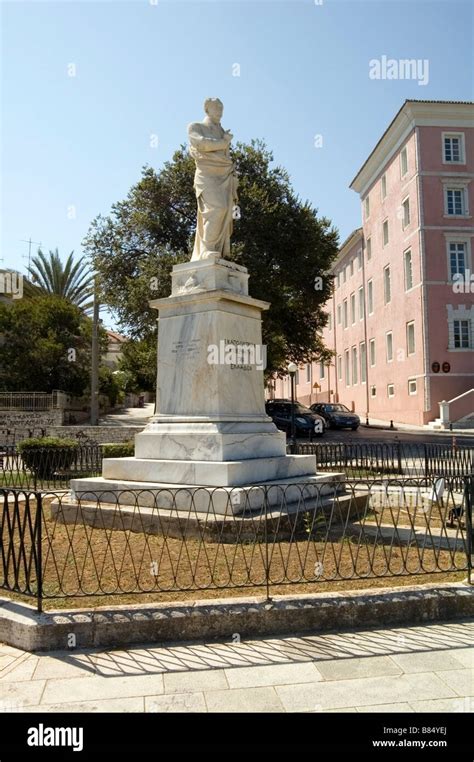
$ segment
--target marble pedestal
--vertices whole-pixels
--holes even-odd
[[[201,488],[250,489],[255,485],[315,480],[315,456],[286,455],[286,437],[265,413],[263,368],[266,355],[262,346],[261,314],[270,304],[248,296],[248,274],[247,269],[222,259],[210,258],[173,267],[171,297],[149,302],[159,313],[157,411],[143,432],[136,436],[135,458],[104,459],[102,477],[97,480],[73,480],[76,493],[89,492],[92,486],[104,493],[109,489],[140,489],[181,487],[192,490]]]

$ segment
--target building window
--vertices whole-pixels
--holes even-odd
[[[466,242],[449,241],[449,257],[450,277],[451,281],[455,276],[460,276],[464,277],[466,273],[466,253],[467,247]]]
[[[392,332],[387,332],[386,335],[386,358],[387,362],[391,362],[393,359],[393,336]]]
[[[342,283],[345,283],[346,281],[346,270],[345,266],[342,270]]]
[[[359,355],[360,357],[360,377],[361,383],[366,383],[366,347],[365,342],[361,342],[360,345]]]
[[[312,365],[308,364],[306,366],[306,381],[307,383],[311,382],[311,366]]]
[[[362,268],[362,249],[359,249],[357,255],[358,270],[360,271]]]
[[[342,311],[341,304],[337,305],[337,324],[340,325],[341,323],[341,319]]]
[[[371,237],[368,237],[366,243],[367,254],[367,258],[368,262],[370,260],[372,255],[371,246]]]
[[[371,339],[369,342],[369,349],[370,367],[374,367],[376,363],[376,348],[375,339]]]
[[[319,375],[320,379],[324,379],[325,377],[325,366],[323,362],[321,362],[320,365],[319,371]]]
[[[352,347],[352,382],[354,385],[358,383],[358,368],[357,347]]]
[[[443,161],[446,163],[455,163],[453,164],[465,163],[464,154],[464,133],[443,133]]]
[[[342,380],[342,357],[340,354],[337,358],[337,367],[338,379],[341,380]]]
[[[355,293],[350,294],[350,303],[351,323],[355,325],[356,319],[356,304]]]
[[[376,386],[372,385],[370,391],[372,399],[376,397]]]
[[[350,363],[349,350],[345,350],[344,354],[345,376],[345,380],[346,386],[350,386]]]
[[[367,284],[368,292],[368,315],[373,314],[374,309],[373,300],[373,281],[369,280]]]
[[[406,147],[401,151],[400,156],[400,165],[401,177],[403,177],[407,174],[408,170],[408,160],[407,149]]]
[[[350,262],[350,276],[353,276],[354,272],[354,259],[352,258]]]
[[[389,398],[394,397],[394,384],[388,384],[387,387],[387,395]]]
[[[415,354],[415,327],[414,322],[409,322],[406,326],[407,353],[408,355]]]
[[[359,299],[359,320],[362,320],[364,317],[364,291],[363,287],[360,287],[358,291]]]
[[[345,330],[348,326],[348,305],[347,300],[346,298],[343,302],[343,327]]]
[[[404,229],[409,226],[410,222],[410,208],[409,197],[402,202],[402,223],[403,229]]]
[[[299,383],[299,369],[297,369],[295,375],[295,385],[297,386]]]
[[[411,250],[409,250],[404,253],[404,269],[405,291],[410,290],[413,286],[412,254]]]
[[[390,267],[386,266],[384,269],[384,303],[386,304],[390,303],[391,299],[391,286]]]
[[[387,193],[386,174],[384,174],[381,179],[381,197],[383,201],[386,197]]]
[[[416,379],[412,379],[408,380],[408,394],[411,395],[416,395],[417,393],[417,383]]]
[[[365,217],[368,218],[369,218],[370,214],[370,200],[368,195],[365,200]]]
[[[346,273],[347,281],[352,273],[350,271],[351,264],[349,262],[346,267]]]
[[[453,216],[464,216],[466,213],[464,188],[445,188],[445,207],[446,215]]]
[[[454,348],[470,348],[470,325],[468,320],[453,320]]]
[[[327,325],[328,331],[332,331],[332,315],[330,312],[328,315],[328,320]]]
[[[388,220],[383,221],[383,246],[386,246],[389,242],[389,233]]]

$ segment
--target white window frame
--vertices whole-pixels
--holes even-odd
[[[393,362],[393,331],[387,331],[385,334],[385,338],[386,358],[386,362],[389,363]],[[390,344],[391,352],[391,356],[389,359],[389,343],[388,339],[389,335],[391,337]]]
[[[346,387],[350,386],[351,385],[350,366],[350,351],[351,350],[347,349],[344,352],[344,361],[345,379],[345,383]]]
[[[372,385],[370,389],[370,396],[371,398],[375,398],[376,396],[376,386],[374,385]]]
[[[387,196],[387,188],[386,173],[384,173],[381,178],[381,200],[384,201]]]
[[[362,248],[357,251],[357,260],[358,270],[359,272],[362,268]]]
[[[370,214],[370,197],[371,196],[367,195],[364,201],[364,210],[365,218],[369,220]]]
[[[405,230],[410,225],[411,221],[410,199],[407,195],[402,202],[402,212],[403,210],[402,219],[402,229]]]
[[[471,304],[469,307],[464,304],[455,306],[448,304],[447,306],[446,304],[448,324],[448,352],[472,352],[474,348],[474,304]],[[457,321],[468,321],[468,329],[469,347],[455,347],[454,342],[454,323]]]
[[[453,320],[453,349],[468,349],[472,348],[472,333],[470,321],[464,318],[458,318]],[[455,326],[456,326],[457,322],[460,326],[465,324],[467,327],[467,346],[462,345],[457,347],[455,344],[456,332]],[[463,338],[463,334],[462,330],[459,330],[459,335],[461,342]]]
[[[352,385],[358,385],[358,350],[357,346],[351,346],[351,367]]]
[[[389,398],[393,398],[395,395],[395,387],[394,383],[388,383],[387,386],[387,397]],[[390,388],[392,391],[392,393],[390,393]]]
[[[389,245],[390,238],[389,233],[389,225],[388,218],[386,218],[382,223],[382,244],[383,248],[384,248]],[[387,232],[387,237],[385,241],[385,238],[385,229]]]
[[[367,362],[366,353],[366,346],[365,341],[361,341],[359,345],[359,361],[360,369],[359,367],[360,379],[360,383],[365,385],[367,376],[366,369],[366,360]]]
[[[448,282],[453,283],[451,272],[451,267],[450,244],[453,243],[459,244],[460,243],[465,244],[465,269],[470,271],[472,273],[473,268],[472,267],[471,234],[453,233],[445,233],[446,245],[447,271],[448,275]]]
[[[415,326],[415,321],[414,320],[406,322],[406,338],[407,356],[410,356],[416,353],[416,349]],[[412,334],[413,342],[413,347],[411,352],[410,350],[410,342],[409,338]],[[411,331],[412,328],[412,333]]]
[[[355,325],[356,321],[356,296],[354,291],[350,295],[350,311],[351,325]]]
[[[417,393],[417,379],[408,379],[408,395],[411,396],[415,396]],[[411,385],[413,385],[414,383],[414,390],[411,389]]]
[[[375,338],[371,338],[369,341],[369,361],[370,367],[375,367],[376,365],[376,342]]]
[[[364,288],[362,285],[358,290],[359,321],[364,319],[365,311],[365,301]]]
[[[369,279],[367,282],[368,312],[369,315],[372,315],[374,312],[373,286],[373,280]]]
[[[468,187],[469,181],[443,181],[444,189],[444,217],[451,219],[461,219],[469,217],[468,194]],[[448,196],[449,192],[460,192],[462,201],[462,212],[450,214],[448,210]]]
[[[306,364],[306,383],[310,383],[311,381],[311,364],[307,363],[309,364]]]
[[[413,267],[413,260],[412,251],[411,247],[403,252],[404,281],[405,292],[412,290],[414,286]],[[407,264],[407,259],[409,255],[411,285],[408,284],[407,271],[408,273]]]
[[[327,330],[330,332],[332,332],[332,316],[331,312],[328,313]]]
[[[350,277],[352,277],[354,273],[354,258],[351,258],[349,265],[350,269]]]
[[[343,328],[344,330],[348,328],[348,302],[347,298],[343,300]]]
[[[366,241],[367,259],[367,261],[370,261],[372,256],[372,245],[371,236],[369,236]]]
[[[408,156],[407,145],[400,152],[400,177],[403,178],[408,174]]]
[[[391,276],[390,265],[386,265],[383,270],[383,277],[384,299],[384,305],[387,305],[391,303]],[[386,274],[388,271],[388,280]],[[386,287],[388,282],[388,288]]]
[[[465,133],[461,132],[442,132],[441,136],[442,150],[442,160],[443,164],[452,165],[462,165],[466,164],[465,141]],[[460,139],[460,157],[459,161],[446,159],[445,146],[445,139],[451,139],[456,138]]]
[[[342,324],[342,305],[340,304],[338,304],[336,309],[337,313],[337,324],[340,325]]]
[[[337,368],[338,380],[342,380],[343,375],[342,374],[342,355],[338,355],[337,358]]]
[[[325,378],[325,366],[324,362],[320,362],[319,372],[319,376],[320,380],[324,380]]]

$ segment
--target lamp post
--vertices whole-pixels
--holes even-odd
[[[291,425],[290,448],[292,454],[296,453],[296,442],[295,411],[295,379],[297,368],[296,363],[289,363],[287,370],[290,376],[291,386]]]

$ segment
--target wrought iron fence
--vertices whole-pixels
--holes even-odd
[[[44,600],[147,594],[154,600],[198,593],[212,596],[218,590],[263,589],[268,594],[285,591],[289,585],[303,586],[304,592],[333,588],[336,583],[352,581],[364,585],[376,579],[411,577],[430,579],[466,571],[471,581],[473,478],[466,478],[462,493],[451,480],[438,479],[427,492],[424,480],[407,479],[289,484],[284,486],[255,486],[249,490],[185,488],[68,494],[22,490],[0,490],[0,588],[36,598],[40,609]]]
[[[0,448],[0,487],[26,488],[31,490],[64,488],[68,488],[70,479],[88,476],[97,476],[101,475],[103,453],[101,445],[78,445],[75,449],[67,448],[48,449],[39,447],[29,450],[27,456],[22,456],[15,445],[5,445]]]
[[[0,392],[0,409],[7,410],[42,411],[56,409],[64,409],[67,403],[67,395],[63,392],[59,390],[55,390],[51,393],[41,392]]]
[[[401,476],[405,477],[424,478],[427,485],[433,478],[444,477],[454,481],[458,489],[463,489],[464,478],[474,471],[474,445],[458,445],[452,442],[440,443],[416,443],[396,440],[388,442],[324,442],[309,444],[298,443],[292,450],[298,454],[315,454],[317,470],[322,472],[342,470],[351,478],[378,479],[382,476],[393,477]]]

